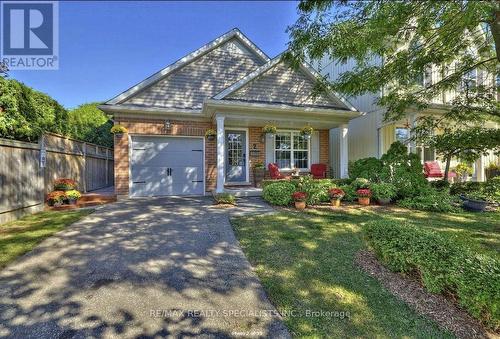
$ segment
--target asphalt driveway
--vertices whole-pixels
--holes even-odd
[[[44,242],[34,250],[0,272],[0,336],[27,338],[45,338],[118,337],[122,338],[175,337],[289,337],[287,331],[251,269],[233,234],[228,217],[229,211],[212,206],[212,199],[208,198],[157,198],[123,201],[106,206]],[[245,205],[230,213],[264,212],[268,209],[256,200],[249,200]]]

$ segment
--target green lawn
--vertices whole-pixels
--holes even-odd
[[[451,337],[451,333],[445,333],[432,322],[418,315],[383,289],[379,283],[359,269],[354,262],[354,256],[361,249],[365,248],[361,231],[363,223],[377,218],[400,219],[410,219],[422,226],[455,235],[461,240],[468,242],[479,250],[497,254],[500,248],[499,213],[472,214],[468,213],[449,215],[408,211],[390,212],[377,209],[355,209],[346,211],[310,210],[306,213],[284,212],[270,215],[233,218],[232,223],[242,247],[261,280],[272,302],[285,315],[284,319],[292,334],[299,337],[441,337]],[[333,317],[305,317],[306,310],[349,312],[349,318]]]
[[[0,269],[4,267],[19,256],[31,250],[44,239],[63,229],[67,226],[75,222],[81,218],[93,212],[93,210],[75,210],[71,211],[50,211],[37,213],[32,215],[26,216],[18,220],[0,225]]]

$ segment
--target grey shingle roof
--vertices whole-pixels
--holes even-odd
[[[244,46],[235,38],[233,38],[204,55],[175,71],[156,83],[128,99],[122,103],[152,107],[196,109],[201,109],[204,100],[213,96],[263,64],[264,62]]]

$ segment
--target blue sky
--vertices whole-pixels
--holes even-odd
[[[186,2],[100,2],[68,2],[60,3],[59,12],[59,31],[60,60],[59,71],[10,71],[10,78],[16,79],[53,97],[66,107],[71,108],[86,102],[107,100],[167,65],[235,27],[237,27],[272,58],[286,48],[288,36],[285,32],[287,26],[293,24],[297,17],[296,9],[297,3],[289,1],[258,2],[254,1]]]

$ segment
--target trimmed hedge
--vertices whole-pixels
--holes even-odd
[[[453,293],[458,299],[460,304],[473,316],[481,320],[485,325],[494,330],[500,329],[500,260],[485,254],[478,254],[464,244],[455,240],[451,237],[429,230],[420,228],[408,223],[402,223],[394,221],[375,221],[367,223],[364,230],[367,240],[379,258],[390,268],[395,271],[402,272],[418,271],[424,285],[430,292],[439,293],[444,291]]]
[[[263,189],[263,193],[262,198],[271,204],[275,205],[284,206],[289,205],[292,201],[292,195],[296,190],[296,186],[292,182],[288,181],[274,181],[276,182],[266,185]]]
[[[302,191],[307,193],[307,205],[313,205],[321,202],[325,202],[329,201],[328,190],[329,189],[336,186],[331,179],[313,179],[309,176],[304,176],[298,179],[284,180],[265,180],[262,182],[263,192],[263,196],[266,188],[277,183],[288,183],[294,186],[294,191]],[[276,196],[270,199],[276,200]],[[271,202],[264,198],[267,201],[273,204],[275,204]],[[281,205],[280,203],[275,205]]]

